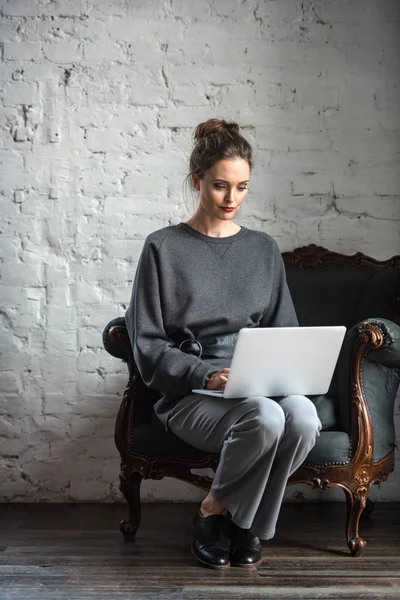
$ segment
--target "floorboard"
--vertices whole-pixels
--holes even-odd
[[[363,556],[351,557],[345,542],[345,506],[338,503],[283,504],[275,538],[263,543],[263,564],[257,568],[245,570],[232,567],[223,571],[214,571],[198,565],[190,553],[192,519],[196,506],[189,504],[152,504],[143,506],[142,522],[135,542],[125,542],[118,530],[119,520],[128,516],[125,505],[56,504],[0,504],[0,600],[222,600],[267,599],[304,600],[323,599],[327,600],[400,599],[400,503],[377,504],[371,517],[362,521],[359,532],[368,541]]]

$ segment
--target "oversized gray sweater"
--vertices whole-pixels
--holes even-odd
[[[245,327],[265,327],[298,326],[298,321],[286,281],[284,264],[278,245],[270,235],[243,227],[239,232],[229,237],[215,238],[200,233],[183,222],[178,225],[165,227],[152,233],[146,238],[136,271],[130,304],[126,312],[126,322],[137,367],[145,384],[161,392],[162,396],[156,403],[154,410],[167,429],[169,411],[177,400],[189,394],[193,388],[203,388],[208,374],[230,365],[231,360],[221,359],[205,360],[179,350],[178,345],[184,339],[236,332]]]

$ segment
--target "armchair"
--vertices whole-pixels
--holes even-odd
[[[310,396],[316,407],[323,426],[320,436],[303,465],[290,477],[288,484],[305,483],[314,489],[326,489],[336,485],[344,490],[347,501],[346,540],[352,556],[360,554],[367,543],[359,534],[359,519],[366,505],[371,485],[385,481],[394,468],[395,437],[393,409],[400,378],[400,254],[386,261],[378,261],[359,252],[352,256],[342,255],[312,244],[283,254],[288,282],[300,325],[346,325],[347,331],[328,393],[321,396]],[[197,450],[165,430],[154,413],[153,406],[161,394],[144,386],[134,361],[124,317],[109,322],[103,333],[103,343],[108,353],[127,362],[129,379],[117,417],[115,429],[115,442],[121,456],[120,488],[129,505],[130,518],[121,522],[120,529],[126,540],[134,540],[141,518],[140,487],[142,479],[172,477],[188,482],[205,491],[209,490],[212,479],[193,470],[210,468],[215,471],[220,456]]]

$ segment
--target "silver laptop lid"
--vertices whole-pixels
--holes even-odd
[[[345,326],[321,326],[317,327],[245,328],[240,330],[234,352],[230,372],[224,394],[224,398],[237,398],[257,395],[268,396],[283,396],[295,394],[308,395],[324,394],[328,391],[346,330]]]

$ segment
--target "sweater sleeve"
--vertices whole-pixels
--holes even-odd
[[[216,370],[215,366],[193,355],[185,353],[178,349],[169,338],[164,328],[160,290],[158,251],[154,243],[146,240],[140,257],[135,276],[130,303],[125,316],[126,323],[132,346],[134,358],[140,374],[144,382],[148,387],[156,389],[164,394],[177,396],[189,394],[193,388],[204,388],[206,376]]]
[[[260,322],[260,327],[292,327],[299,326],[298,320],[290,292],[287,284],[285,267],[283,259],[277,243],[275,241],[274,246],[272,281],[272,288],[269,305],[267,307]]]

